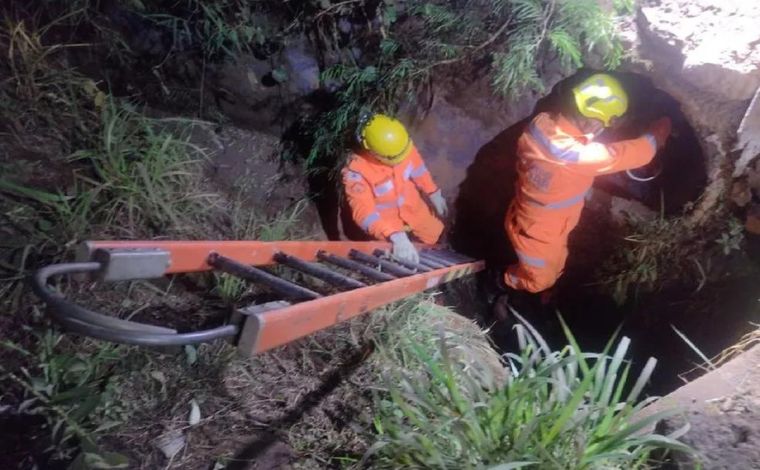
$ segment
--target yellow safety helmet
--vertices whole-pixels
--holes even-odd
[[[607,74],[594,74],[572,89],[578,110],[585,117],[601,120],[605,127],[609,127],[613,118],[620,117],[628,110],[628,98],[627,94],[618,80]]]
[[[395,119],[382,114],[374,114],[360,120],[357,136],[362,146],[371,152],[381,161],[389,165],[395,165],[404,161],[411,152],[412,144],[408,133],[402,123]]]

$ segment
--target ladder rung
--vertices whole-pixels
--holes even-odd
[[[277,293],[291,299],[300,300],[312,300],[322,297],[320,294],[289,281],[282,279],[263,270],[242,264],[230,258],[225,257],[216,253],[211,253],[208,258],[208,264],[221,271],[247,280],[263,284]]]
[[[415,263],[405,260],[393,259],[393,261],[399,264],[408,269],[413,270],[419,272],[429,272],[430,268],[419,263]],[[378,249],[373,252],[374,256],[381,258],[387,255],[383,250]]]
[[[458,264],[474,262],[475,260],[471,258],[461,254],[454,251],[443,249],[432,249],[428,251],[430,251],[436,256],[440,257],[440,258],[452,261]]]
[[[434,270],[440,269],[443,267],[437,263],[430,262],[430,261],[425,259],[420,256],[420,264],[424,265],[425,266],[429,268],[427,269]]]
[[[318,259],[351,271],[357,272],[372,280],[381,282],[394,280],[397,277],[388,273],[380,271],[355,261],[334,255],[321,250],[317,254]]]
[[[444,267],[449,267],[460,263],[453,262],[450,260],[445,259],[434,254],[426,250],[420,253],[420,255],[426,257],[428,259],[441,265]]]
[[[421,262],[428,266],[430,266],[436,269],[441,269],[447,267],[443,262],[432,257],[422,250],[419,254]]]
[[[337,287],[345,289],[353,289],[366,287],[366,284],[350,277],[337,272],[316,263],[307,262],[296,257],[281,252],[275,254],[274,258],[277,262],[285,265],[309,275],[322,280]]]
[[[376,266],[381,266],[386,271],[398,277],[404,277],[414,275],[414,272],[392,261],[386,260],[352,249],[349,253],[350,257],[361,262]]]

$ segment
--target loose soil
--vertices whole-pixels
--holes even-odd
[[[685,413],[660,423],[659,430],[671,433],[688,423],[691,427],[681,440],[698,451],[697,460],[701,461],[703,468],[726,470],[759,468],[760,462],[760,347],[756,346],[717,369],[683,387],[653,406],[647,413],[655,412],[666,407],[679,406],[685,408]],[[694,469],[693,457],[685,455],[676,455],[665,469]]]

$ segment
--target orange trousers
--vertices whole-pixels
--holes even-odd
[[[529,221],[516,217],[515,203],[512,204],[506,219],[505,228],[509,239],[518,257],[518,262],[508,267],[504,275],[504,281],[506,285],[515,289],[536,293],[546,290],[552,287],[562,274],[568,255],[568,234],[577,224],[581,212],[571,213],[560,219],[548,217],[544,219]]]

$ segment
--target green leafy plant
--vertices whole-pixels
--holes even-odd
[[[323,71],[322,82],[329,87],[337,87],[334,104],[316,117],[307,118],[302,131],[312,143],[306,153],[306,164],[318,172],[342,166],[342,153],[361,113],[367,110],[395,113],[400,102],[414,106],[416,96],[436,77],[455,67],[460,72],[463,67],[474,75],[488,77],[496,93],[513,98],[527,91],[544,91],[540,75],[543,62],[555,56],[567,70],[582,66],[585,53],[598,52],[604,59],[607,67],[614,68],[622,61],[623,49],[615,34],[613,18],[594,0],[563,2],[536,0],[451,1],[412,1],[399,16],[395,2],[381,1],[374,11],[383,21],[383,27],[367,31],[360,46],[365,46],[367,34],[378,44],[359,59],[343,53],[339,62]],[[324,2],[323,10],[317,17],[334,15],[336,20],[341,17],[334,11],[331,2]],[[351,4],[351,13],[366,14],[367,1]],[[322,37],[334,49],[344,51],[328,34]]]
[[[733,251],[737,251],[741,249],[741,245],[744,239],[744,226],[735,218],[729,218],[726,229],[720,235],[716,242],[721,248],[723,254],[728,255]]]
[[[178,2],[174,1],[153,2],[139,5],[137,9],[148,19],[172,31],[173,47],[179,48],[181,43],[186,47],[190,44],[199,46],[204,57],[210,60],[227,59],[236,59],[241,53],[250,51],[253,46],[264,44],[268,32],[265,23],[258,19],[255,3],[239,0],[218,0],[211,2],[196,0],[183,0]]]
[[[475,370],[453,359],[446,338],[441,338],[438,351],[431,351],[420,345],[412,345],[407,354],[423,364],[422,368],[401,368],[389,371],[384,392],[379,395],[374,423],[378,439],[364,458],[375,468],[534,468],[538,469],[593,468],[644,468],[651,452],[656,449],[671,449],[689,453],[690,449],[676,439],[689,428],[684,428],[666,437],[647,430],[657,421],[678,412],[672,409],[641,418],[636,415],[654,399],[640,400],[640,395],[656,364],[654,359],[649,360],[628,391],[631,364],[624,360],[631,341],[624,336],[613,349],[613,340],[601,354],[583,353],[567,327],[562,323],[570,346],[553,352],[537,331],[521,318],[522,323],[515,327],[520,347],[519,352],[507,354],[509,376],[503,385],[494,382],[485,369]]]
[[[3,383],[9,380],[23,389],[24,399],[17,407],[17,413],[41,416],[45,419],[50,445],[47,451],[57,460],[68,460],[82,446],[89,460],[99,459],[113,466],[99,468],[124,468],[121,464],[126,464],[126,458],[117,454],[99,452],[96,443],[97,436],[118,426],[127,419],[127,411],[124,405],[118,401],[118,384],[111,380],[111,369],[121,358],[121,347],[112,345],[102,345],[93,353],[72,353],[61,347],[63,336],[50,330],[35,334],[38,343],[32,352],[19,345],[6,341],[0,344],[5,348],[20,354],[30,365],[11,372],[1,365]]]
[[[607,286],[618,304],[625,303],[632,292],[639,293],[656,291],[671,282],[695,282],[697,291],[704,287],[710,273],[703,267],[709,263],[710,257],[717,255],[725,256],[732,251],[741,249],[743,234],[742,224],[720,207],[710,217],[698,224],[692,222],[687,207],[682,215],[671,217],[660,216],[651,220],[630,220],[630,234],[623,238],[620,247],[604,265],[598,274],[601,283]]]

